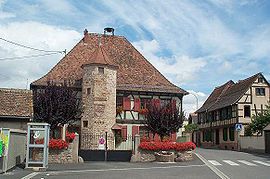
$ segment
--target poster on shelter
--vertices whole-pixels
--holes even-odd
[[[2,144],[0,144],[0,156],[7,156],[8,149],[9,137],[9,130],[4,130],[2,129],[0,133],[0,140]]]

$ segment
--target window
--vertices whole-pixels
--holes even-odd
[[[98,67],[98,70],[99,74],[104,74],[104,67]]]
[[[223,140],[226,141],[227,141],[228,137],[227,128],[223,128]]]
[[[117,96],[116,99],[116,107],[123,107],[123,96]]]
[[[227,110],[228,108],[227,115],[228,119],[231,119],[232,117],[232,107],[228,107]]]
[[[88,121],[83,121],[83,127],[86,127],[84,128],[88,127]]]
[[[236,108],[237,110],[236,105],[233,105],[232,108],[232,117],[235,118],[236,116]]]
[[[251,117],[251,115],[250,106],[244,106],[244,117]]]
[[[168,105],[169,103],[170,105],[171,99],[162,99],[160,100],[161,106],[162,107],[164,107]]]
[[[87,95],[90,95],[91,93],[91,88],[87,88]]]
[[[264,83],[264,81],[263,77],[259,77],[258,79],[258,83]]]
[[[256,95],[259,96],[265,96],[265,88],[258,88],[254,89],[256,90]]]
[[[234,127],[230,127],[229,130],[229,135],[230,141],[234,141]]]

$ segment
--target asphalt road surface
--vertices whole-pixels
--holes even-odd
[[[11,179],[16,178],[31,179],[29,178],[38,179],[80,179],[84,178],[99,179],[122,179],[120,178],[129,179],[137,178],[148,179],[177,179],[181,178],[186,179],[216,179],[220,178],[225,179],[270,179],[270,155],[265,155],[249,154],[247,153],[223,150],[203,149],[197,148],[196,153],[195,160],[189,162],[177,163],[159,163],[155,162],[151,163],[139,163],[117,162],[91,162],[80,164],[69,164],[63,165],[59,164],[49,165],[48,171],[44,172],[33,172],[20,169],[15,170],[4,175],[0,175],[0,179],[4,178]]]

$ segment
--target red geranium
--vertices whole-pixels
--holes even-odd
[[[193,150],[197,147],[196,146],[193,142],[175,143],[177,142],[141,142],[139,146],[141,149],[148,150],[156,151],[159,150],[173,150],[180,151]]]
[[[66,141],[71,142],[73,141],[76,136],[75,133],[72,133],[66,132]]]
[[[50,139],[49,144],[49,148],[52,149],[57,149],[61,150],[62,149],[66,149],[68,147],[68,143],[65,141],[61,139]]]

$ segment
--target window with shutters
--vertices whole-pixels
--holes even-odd
[[[129,97],[123,97],[123,108],[126,112],[127,111],[131,110],[131,101]]]
[[[139,134],[139,126],[132,126],[132,137],[133,137],[137,134]]]
[[[122,140],[125,141],[127,140],[127,126],[122,126],[121,132]]]
[[[141,109],[141,105],[140,98],[135,98],[134,101],[134,111],[139,111]]]

